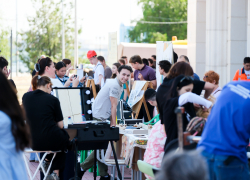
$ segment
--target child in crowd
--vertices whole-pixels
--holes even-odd
[[[64,59],[63,58],[62,63],[63,61],[66,66],[66,76],[69,76],[70,70],[73,70],[74,69],[72,65],[71,64],[71,60],[69,59]]]
[[[153,127],[149,135],[148,139],[147,146],[144,156],[144,161],[154,166],[155,167],[160,168],[161,166],[161,162],[163,158],[164,154],[164,146],[166,139],[166,134],[164,130],[164,126],[162,125],[160,120],[159,119],[159,115],[158,115],[152,119],[154,119],[159,120]],[[150,88],[146,90],[144,96],[145,96],[145,100],[149,102],[152,106],[156,106],[157,108],[156,95],[156,91],[153,89]],[[152,179],[153,178],[145,174],[146,177],[150,179]]]
[[[61,61],[62,62],[58,62],[55,66],[56,70],[56,76],[55,74],[56,79],[57,79],[64,85],[68,80],[69,78],[66,74],[65,76],[66,72],[66,67],[65,63]],[[77,87],[83,87],[83,82],[84,84],[85,77],[83,77],[80,81]],[[71,83],[69,87],[72,87],[72,83]]]
[[[194,86],[193,82],[193,78],[189,76],[179,75],[180,76],[176,77],[170,89],[166,94],[166,102],[163,111],[163,124],[165,125],[165,129],[167,137],[166,143],[165,146],[170,142],[178,138],[177,118],[175,113],[175,109],[180,106],[184,107],[185,108],[185,112],[183,115],[183,130],[185,130],[189,122],[192,118],[196,116],[196,115],[193,103],[195,103],[204,106],[208,109],[211,107],[212,104],[213,103],[193,93],[192,92]]]

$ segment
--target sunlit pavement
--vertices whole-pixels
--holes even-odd
[[[25,156],[27,159],[28,165],[30,169],[32,175],[34,174],[36,169],[38,165],[38,163],[33,162],[29,162],[29,158],[30,154],[28,153],[26,153]],[[94,173],[90,173],[88,170],[84,175],[82,179],[83,180],[92,180],[94,179],[93,174]],[[125,168],[124,173],[125,177],[131,177],[131,170],[127,168]],[[33,180],[40,180],[40,170],[37,174],[35,179]],[[109,168],[109,175],[111,171],[111,168]],[[97,177],[97,180],[101,179],[99,178],[101,177]]]

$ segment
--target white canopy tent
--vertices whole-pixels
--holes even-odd
[[[156,44],[137,43],[120,43],[118,46],[118,59],[122,57],[120,56],[127,56],[128,60],[134,55],[140,55],[142,59],[143,58],[149,58],[153,55],[156,55]],[[173,48],[175,52],[176,52],[178,56],[183,55],[187,55],[187,45],[173,45]]]

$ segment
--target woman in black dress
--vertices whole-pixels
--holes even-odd
[[[62,152],[56,155],[51,168],[51,171],[55,171],[49,176],[53,176],[54,179],[58,179],[59,173],[59,169],[63,169],[65,164],[65,155],[64,151],[70,148],[71,144],[69,140],[69,136],[66,131],[62,129],[63,127],[63,117],[61,109],[59,100],[54,96],[50,95],[52,88],[52,84],[50,78],[46,76],[35,76],[32,80],[32,88],[37,90],[24,94],[23,99],[23,105],[25,109],[26,113],[27,121],[30,127],[32,138],[32,150],[50,150],[54,151],[61,150]],[[46,159],[50,160],[52,156],[47,155]]]

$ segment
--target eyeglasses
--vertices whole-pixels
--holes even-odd
[[[207,77],[209,76],[204,76],[204,78],[203,79],[209,78]]]
[[[194,81],[194,78],[190,76],[186,76],[182,78],[179,83],[181,83],[185,80],[189,80],[190,82],[190,80],[193,81]]]

